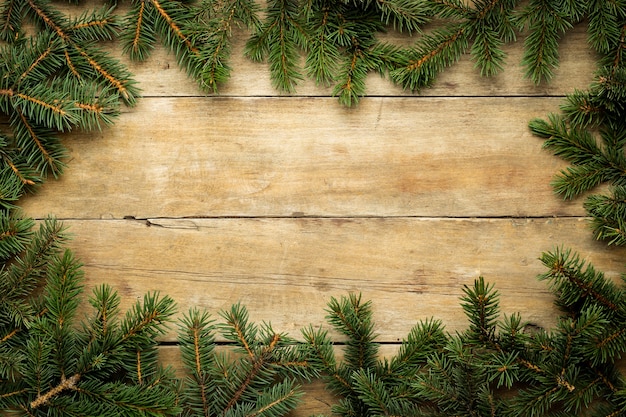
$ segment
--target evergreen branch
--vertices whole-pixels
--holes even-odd
[[[10,300],[19,298],[29,294],[36,286],[40,277],[38,272],[57,251],[62,243],[66,241],[65,230],[62,224],[52,219],[47,219],[40,227],[38,231],[34,233],[31,241],[20,261],[11,265],[8,271],[8,275],[0,282],[0,305]]]
[[[138,3],[138,8],[137,13],[135,34],[134,35],[131,43],[132,47],[130,48],[131,58],[140,57],[142,56],[137,54],[142,48],[139,47],[140,43],[144,19],[146,4],[147,3],[142,1]]]
[[[465,31],[465,29],[460,29],[445,37],[442,42],[439,43],[436,48],[424,55],[417,59],[410,61],[408,67],[407,65],[407,70],[410,71],[416,70],[422,67],[427,63],[432,61],[436,57],[441,55],[447,50],[460,38],[461,38]]]
[[[371,306],[371,302],[361,303],[361,295],[350,294],[348,297],[343,297],[339,300],[332,298],[328,304],[328,314],[327,319],[334,328],[348,337],[345,357],[348,364],[354,369],[365,368],[374,366],[377,360],[378,345],[374,344],[373,341],[376,337],[371,319],[372,315]]]
[[[54,144],[54,138],[47,136],[49,132],[41,129],[37,130],[35,126],[25,116],[19,108],[16,108],[15,115],[17,115],[13,124],[14,125],[16,140],[24,149],[30,151],[32,156],[30,161],[39,172],[43,176],[49,169],[56,178],[60,174],[64,166],[62,160],[65,156],[65,150],[62,146],[58,146],[55,153],[51,154],[50,150],[43,144],[46,142]],[[38,164],[34,164],[33,160],[35,155],[39,156],[42,161]],[[34,146],[34,149],[30,149]]]
[[[143,337],[154,337],[165,332],[165,324],[173,313],[175,308],[174,301],[168,296],[160,297],[160,293],[148,293],[144,297],[143,304],[138,301],[133,307],[131,311],[127,312],[126,316],[121,326],[122,333],[121,342],[123,343]]]
[[[291,93],[295,91],[296,82],[302,78],[297,68],[297,48],[305,46],[307,41],[302,29],[305,25],[300,20],[297,3],[289,0],[273,0],[268,2],[266,22],[251,36],[246,44],[245,54],[250,58],[257,61],[263,60],[267,56],[274,86],[279,90]]]
[[[149,7],[150,2],[144,1],[133,2],[133,7],[126,19],[127,21],[126,30],[119,36],[123,43],[123,51],[128,54],[132,60],[144,60],[148,57],[156,42],[154,25],[155,17]]]
[[[17,167],[15,163],[12,161],[8,155],[3,155],[4,160],[18,179],[21,184],[25,186],[32,186],[37,185],[35,181],[27,177],[28,175],[23,173],[21,169]],[[6,193],[3,193],[2,199],[4,200],[8,199]],[[8,194],[17,196],[18,193],[10,193]],[[8,181],[6,180],[2,182],[5,186]]]
[[[17,213],[12,213],[0,212],[0,258],[5,261],[17,255],[25,250],[32,237],[31,229],[34,225],[33,220],[29,218],[23,219],[18,218]]]
[[[302,395],[302,393],[296,385],[295,387],[291,380],[285,380],[285,381],[275,385],[271,388],[270,392],[261,395],[257,401],[256,408],[252,413],[248,413],[246,417],[255,417],[267,415],[270,416],[275,416],[284,415],[296,408],[298,402]]]
[[[174,20],[170,15],[164,8],[158,0],[151,0],[151,2],[154,6],[160,15],[164,20],[167,24],[172,32],[179,40],[183,42],[189,51],[194,54],[198,54],[199,50],[193,45],[188,36],[185,35],[178,24]]]
[[[59,384],[52,388],[43,395],[39,394],[35,400],[30,403],[30,408],[35,409],[48,404],[51,399],[58,395],[67,390],[72,390],[76,389],[77,384],[80,379],[80,374],[75,374],[70,377],[66,378],[62,376],[61,380]]]
[[[73,351],[76,347],[76,336],[71,326],[79,304],[79,296],[82,292],[82,277],[81,264],[76,261],[70,251],[66,250],[62,256],[53,258],[47,270],[47,276],[43,299],[43,306],[47,313],[34,323],[38,331],[47,334],[55,346],[52,354],[53,362],[59,373],[64,376],[72,366],[70,359]]]
[[[30,95],[18,92],[15,92],[11,95],[14,99],[14,105],[20,116],[24,121],[27,117],[37,123],[54,128],[60,131],[68,130],[78,121],[73,103],[65,98],[60,100],[56,99],[47,100],[48,97],[42,96]],[[46,94],[39,88],[33,88],[33,93],[39,93]]]
[[[541,275],[537,279],[550,281],[552,287],[558,294],[559,303],[565,306],[573,306],[581,300],[591,300],[608,311],[619,316],[626,316],[626,300],[623,296],[623,292],[619,289],[609,280],[605,278],[603,273],[596,271],[592,265],[587,265],[575,254],[568,250],[557,249],[553,252],[546,252],[540,257],[541,262],[548,268],[548,272]]]
[[[69,23],[68,31],[74,40],[80,42],[102,40],[113,40],[117,35],[119,24],[117,17],[113,13],[114,7],[106,7],[99,11],[95,11],[90,15],[86,13]]]
[[[73,63],[69,53],[67,50],[64,50],[64,56],[66,65],[72,75],[78,79],[80,79],[81,75],[74,64]]]
[[[114,330],[116,322],[116,318],[119,312],[120,299],[110,286],[103,284],[100,286],[95,288],[92,295],[89,299],[89,303],[96,309],[96,315],[92,321],[92,333],[105,337]]]
[[[617,9],[624,6],[619,6],[610,2],[596,1],[592,1],[593,6],[588,8],[589,12],[588,38],[591,46],[599,52],[604,54],[608,54],[613,50],[614,46],[619,43],[620,27]]]
[[[467,49],[468,44],[467,29],[463,24],[452,24],[445,28],[423,36],[418,46],[408,51],[407,57],[399,63],[398,67],[389,73],[394,82],[411,91],[418,91],[422,88],[431,85],[438,73],[458,60],[463,52]]]
[[[27,178],[27,174],[23,174],[21,170],[16,166],[13,163],[7,156],[3,156],[3,160],[9,165],[9,169],[4,169],[0,170],[0,207],[5,210],[12,210],[16,208],[14,204],[23,194],[26,187],[35,185],[35,181],[30,178]]]
[[[606,240],[609,245],[626,245],[626,186],[617,186],[612,189],[612,196],[598,195],[589,196],[584,204],[585,209],[593,217],[592,226],[595,235],[597,239]]]
[[[336,44],[331,40],[334,29],[329,22],[330,13],[327,9],[319,12],[322,15],[316,20],[317,26],[313,28],[314,33],[309,43],[309,52],[306,58],[305,66],[308,76],[315,79],[316,83],[321,84],[329,85],[333,79],[336,68],[336,63],[339,58],[339,50]]]
[[[45,8],[41,7],[37,4],[36,0],[26,0],[26,3],[30,8],[43,23],[47,26],[61,38],[65,41],[69,41],[70,37],[61,26],[61,25],[55,22],[55,17],[53,13],[49,13]]]
[[[594,95],[590,92],[576,90],[572,93],[567,95],[566,100],[560,107],[566,118],[575,129],[582,129],[599,125],[604,117],[605,110]]]
[[[269,345],[265,347],[260,355],[252,357],[252,367],[247,374],[245,379],[237,389],[227,404],[223,411],[225,413],[233,407],[239,400],[243,394],[248,388],[254,379],[264,366],[267,356],[273,351],[280,339],[279,335],[275,333]]]
[[[214,92],[217,92],[218,84],[227,80],[230,74],[230,69],[225,62],[230,55],[230,49],[229,40],[231,36],[231,28],[234,23],[237,7],[236,3],[224,4],[224,9],[217,11],[218,16],[209,19],[206,25],[211,29],[205,35],[202,25],[199,30],[202,34],[203,41],[201,41],[206,48],[202,53],[202,61],[204,62],[200,77],[202,83]]]
[[[470,332],[482,343],[494,343],[494,335],[496,328],[496,323],[499,313],[499,297],[498,292],[494,290],[493,285],[485,284],[483,276],[474,282],[474,287],[470,289],[468,286],[464,286],[463,291],[465,295],[462,299],[462,307],[470,321]]]
[[[560,172],[551,183],[556,193],[563,195],[565,199],[571,199],[595,187],[608,180],[605,167],[601,163],[597,162],[591,164],[568,167]]]
[[[239,304],[234,304],[229,312],[223,311],[222,310],[221,315],[226,321],[227,327],[224,334],[226,338],[239,344],[243,347],[245,353],[253,360],[255,356],[252,346],[257,333],[257,328],[253,323],[248,324],[248,314],[247,309]]]
[[[616,46],[613,60],[612,65],[613,72],[617,71],[622,65],[624,61],[623,56],[626,50],[626,23],[622,25],[619,40]]]
[[[422,26],[429,22],[434,13],[432,6],[429,2],[417,2],[409,0],[376,0],[375,3],[380,10],[380,19],[387,25],[392,24],[394,28],[400,32],[406,31],[410,32],[420,32]]]
[[[472,14],[473,11],[469,4],[459,0],[431,0],[434,10],[440,17],[447,19],[462,19]]]
[[[136,91],[133,87],[133,83],[128,77],[118,77],[111,71],[106,68],[93,57],[91,55],[87,50],[77,45],[74,45],[75,50],[84,58],[95,73],[100,77],[107,81],[120,95],[128,105],[134,105],[135,101]]]
[[[260,25],[257,15],[259,7],[254,0],[230,0],[223,2],[213,2],[202,6],[196,19],[197,23],[190,26],[190,37],[195,45],[200,49],[199,58],[201,62],[197,77],[203,89],[207,89],[215,93],[218,89],[218,85],[226,81],[230,75],[231,68],[228,63],[231,53],[232,27],[237,24],[256,30]]]
[[[519,16],[519,26],[528,25],[529,34],[524,43],[525,49],[521,64],[527,67],[526,74],[536,85],[545,80],[549,81],[553,75],[553,69],[557,68],[559,64],[558,44],[560,35],[572,27],[570,17],[563,11],[558,9],[557,4],[546,0],[531,0],[529,4]]]
[[[355,387],[366,404],[371,408],[371,412],[385,416],[392,416],[387,406],[390,402],[390,398],[388,390],[384,385],[370,369],[361,369],[356,371],[353,377],[355,383]]]
[[[358,103],[360,96],[364,95],[365,91],[365,80],[367,73],[367,69],[364,64],[363,59],[364,51],[359,47],[356,39],[353,39],[354,45],[351,52],[349,63],[342,72],[339,77],[339,82],[333,90],[333,95],[339,96],[339,102],[348,107]]]
[[[576,165],[586,164],[588,161],[596,159],[597,155],[601,154],[601,151],[596,140],[587,130],[579,129],[568,129],[564,118],[554,114],[548,115],[548,122],[537,118],[530,122],[529,126],[533,134],[546,139],[543,146],[547,149],[551,150],[554,154]]]
[[[203,415],[209,415],[211,406],[210,399],[212,386],[208,378],[209,373],[213,365],[214,345],[213,331],[215,328],[207,312],[200,313],[198,309],[193,309],[183,316],[179,330],[179,339],[183,362],[188,370],[191,371],[192,381],[187,388],[188,406],[196,412],[200,412]]]
[[[50,56],[54,49],[52,44],[51,43],[32,63],[26,71],[21,74],[18,80],[18,83],[24,80],[34,69],[38,67],[40,63]]]
[[[402,341],[398,354],[392,359],[390,369],[392,372],[409,373],[416,368],[424,365],[428,356],[438,350],[442,349],[447,342],[447,337],[444,332],[444,327],[442,321],[431,319],[424,322],[421,322],[412,328],[408,335],[407,339]]]
[[[1,24],[0,31],[0,39],[1,39],[7,42],[16,42],[20,36],[21,23],[23,12],[24,2],[17,0],[7,0],[1,3],[2,8],[0,12],[0,20]]]

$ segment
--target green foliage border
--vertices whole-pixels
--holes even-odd
[[[3,295],[5,302],[32,292],[43,277],[46,282],[41,298],[29,304],[4,304],[9,322],[19,326],[1,342],[20,341],[19,333],[30,335],[24,343],[27,358],[4,356],[0,369],[16,390],[3,393],[24,416],[61,409],[62,413],[96,415],[113,410],[120,415],[210,414],[213,406],[219,415],[282,415],[297,405],[296,379],[318,377],[321,369],[329,379],[329,387],[342,399],[332,411],[340,415],[525,415],[580,414],[598,398],[603,398],[592,412],[598,415],[622,415],[626,408],[624,381],[609,366],[626,346],[624,293],[567,251],[543,254],[542,260],[549,270],[543,278],[552,281],[559,305],[566,312],[555,332],[526,337],[517,315],[499,320],[496,291],[481,279],[466,289],[462,304],[471,323],[467,332],[457,337],[445,336],[434,321],[418,324],[392,362],[378,362],[370,305],[354,295],[329,302],[329,323],[347,337],[345,364],[338,364],[331,351],[333,344],[323,331],[304,329],[305,345],[273,331],[267,323],[259,327],[247,322],[247,312],[238,305],[221,316],[227,322],[218,329],[241,349],[244,361],[213,355],[212,331],[216,329],[204,314],[193,310],[182,320],[181,341],[184,362],[191,376],[182,395],[171,372],[156,365],[156,339],[173,310],[173,300],[152,293],[113,325],[106,317],[115,315],[118,298],[106,285],[98,289],[90,301],[97,314],[82,335],[73,335],[70,327],[80,295],[80,266],[68,251],[57,256],[63,241],[61,226],[50,220],[35,235],[28,233],[33,222],[16,214],[14,204],[24,191],[42,182],[47,173],[60,174],[65,151],[55,133],[77,127],[89,129],[114,120],[118,100],[132,106],[139,94],[129,73],[93,44],[113,37],[120,26],[110,7],[68,21],[45,1],[25,1],[26,16],[37,23],[42,34],[26,42],[19,15],[6,6],[21,3],[9,0],[3,6],[3,40],[19,47],[4,49],[3,84],[0,93],[2,111],[10,117],[13,137],[3,137],[2,207],[5,235],[2,248],[11,293]],[[624,97],[625,5],[620,2],[551,2],[531,1],[520,14],[513,13],[517,1],[476,1],[474,9],[455,1],[411,2],[353,2],[359,14],[349,17],[351,2],[309,3],[311,14],[301,14],[293,2],[269,2],[264,22],[255,18],[253,1],[237,19],[253,31],[245,52],[254,60],[268,59],[275,87],[290,93],[301,76],[295,64],[299,47],[307,53],[308,74],[320,83],[337,82],[334,90],[343,104],[354,105],[364,93],[364,74],[373,70],[388,74],[394,82],[416,91],[431,84],[438,74],[469,51],[483,75],[492,75],[501,70],[504,58],[500,46],[515,39],[514,29],[529,25],[523,64],[534,82],[549,79],[558,62],[558,39],[574,24],[588,17],[590,45],[601,54],[598,71],[590,90],[569,95],[561,114],[530,122],[531,131],[546,139],[545,146],[572,164],[555,179],[555,190],[570,199],[606,181],[613,185],[612,195],[590,196],[584,205],[592,216],[595,236],[615,245],[626,244]],[[227,66],[216,66],[215,44],[226,49],[233,8],[216,8],[208,2],[195,11],[177,2],[137,2],[128,17],[137,23],[119,37],[132,58],[145,59],[158,36],[175,52],[180,64],[204,86],[214,89],[230,74]],[[388,23],[401,30],[416,31],[434,15],[450,19],[452,23],[421,38],[421,43],[404,51],[374,42],[374,35]],[[296,29],[312,21],[317,34],[332,35],[316,16],[330,17],[334,6],[345,20],[336,23],[335,43],[307,42]],[[491,388],[510,387],[521,381],[527,386],[513,402],[494,397]],[[242,373],[235,387],[217,384],[216,369]],[[347,56],[348,66],[328,72],[318,58]],[[21,372],[12,366],[27,361],[26,385],[14,377]],[[406,385],[406,366],[415,377],[415,365],[426,373]],[[153,5],[151,26],[138,24],[151,16],[144,8]],[[596,378],[590,382],[583,377],[585,368],[592,369]],[[246,403],[254,379],[258,396]],[[298,366],[314,359],[321,362],[314,366]],[[71,350],[86,343],[83,353]],[[359,17],[363,26],[350,27]],[[55,387],[43,382],[56,380]],[[78,352],[78,363],[70,363]]]

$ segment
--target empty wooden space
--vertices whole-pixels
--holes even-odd
[[[543,269],[537,257],[559,246],[570,248],[615,279],[623,272],[626,249],[610,248],[592,238],[580,200],[567,203],[554,195],[549,181],[566,164],[542,149],[542,141],[531,135],[526,125],[533,118],[557,112],[563,96],[577,88],[585,88],[592,79],[595,57],[587,49],[583,26],[567,35],[562,45],[562,63],[553,83],[536,87],[522,77],[520,42],[508,48],[509,64],[502,75],[489,79],[480,77],[467,57],[443,74],[433,88],[414,96],[373,75],[368,86],[370,94],[354,109],[342,108],[327,90],[305,81],[295,96],[283,96],[273,91],[266,66],[247,62],[242,56],[243,34],[235,38],[232,80],[223,87],[221,96],[205,96],[176,66],[174,58],[160,49],[145,63],[130,63],[145,94],[135,108],[125,108],[116,125],[91,133],[72,132],[65,140],[72,153],[65,175],[20,202],[26,214],[40,219],[51,214],[63,220],[74,237],[70,245],[84,264],[88,289],[106,281],[117,289],[127,307],[149,290],[172,295],[182,312],[192,305],[215,313],[239,301],[247,306],[253,320],[271,321],[275,329],[297,335],[300,327],[324,324],[325,306],[329,299],[357,291],[373,301],[379,336],[390,354],[416,321],[434,316],[443,320],[450,332],[466,326],[458,300],[463,287],[481,275],[498,286],[505,313],[520,312],[526,320],[541,327],[553,326],[557,313],[547,286],[535,278]],[[328,400],[317,385],[296,416],[328,411]],[[174,347],[163,349],[165,361],[177,359]],[[172,330],[163,340],[173,342],[176,336]]]

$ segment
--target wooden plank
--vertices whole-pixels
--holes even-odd
[[[66,140],[72,154],[66,174],[58,181],[51,181],[34,197],[26,197],[19,203],[30,216],[43,217],[50,213],[62,218],[86,218],[234,216],[426,216],[584,216],[581,200],[566,203],[554,195],[549,183],[565,163],[542,149],[542,141],[529,132],[528,121],[557,110],[561,100],[557,98],[368,98],[355,110],[347,110],[330,98],[145,98],[137,108],[123,114],[116,126],[94,133],[76,134]]]
[[[444,71],[437,79],[433,86],[422,90],[420,94],[430,96],[560,96],[571,93],[575,89],[586,89],[593,78],[598,56],[588,45],[585,23],[577,25],[563,36],[559,44],[560,64],[552,81],[537,86],[524,77],[524,70],[521,66],[525,33],[519,34],[516,42],[503,46],[507,56],[503,71],[495,77],[482,77],[468,54],[463,55],[459,62]],[[120,44],[107,44],[106,48],[128,66],[139,82],[144,96],[191,96],[204,95],[195,81],[190,79],[177,65],[175,57],[158,44],[149,58],[143,62],[132,62],[122,53]],[[232,52],[229,64],[233,69],[230,80],[219,88],[219,96],[272,96],[283,95],[272,86],[268,63],[254,63],[243,55],[245,43],[250,36],[249,32],[235,26],[232,31]],[[367,94],[371,96],[410,96],[414,94],[394,85],[386,78],[371,73],[367,82]],[[296,96],[332,96],[332,88],[317,85],[313,80],[305,79],[298,85]],[[58,3],[54,6],[71,16],[78,16],[86,10],[102,8],[102,0],[86,0],[79,5]],[[421,34],[407,35],[391,30],[378,36],[384,41],[398,45],[410,46],[420,38]],[[424,32],[428,33],[443,26],[441,21],[435,21],[423,28]],[[129,9],[128,4],[120,4],[116,13],[122,17]]]
[[[523,53],[523,36],[515,43],[503,47],[508,57],[503,71],[495,77],[482,77],[467,53],[460,61],[440,74],[432,87],[423,89],[419,94],[430,96],[560,96],[571,93],[575,89],[586,89],[593,78],[597,56],[588,45],[585,25],[578,25],[565,35],[560,44],[560,64],[552,81],[537,86],[524,77],[524,69],[520,65]],[[177,65],[175,57],[160,46],[146,62],[131,62],[128,58],[122,57],[140,83],[144,96],[193,96],[203,94],[195,81],[190,79]],[[232,58],[229,63],[233,70],[229,81],[220,86],[219,96],[270,96],[283,95],[272,86],[268,64],[252,62],[243,55],[244,45],[249,35],[241,30],[233,30]],[[414,94],[395,85],[387,78],[382,78],[376,74],[371,74],[367,81],[367,94],[371,96],[410,96]],[[297,87],[296,96],[332,96],[332,88],[317,85],[313,80],[305,79]],[[410,46],[419,36],[410,37],[393,33],[383,36],[386,41],[397,44]],[[438,26],[433,24],[426,30],[432,30]],[[114,50],[116,55],[121,56],[120,51]]]
[[[360,219],[338,218],[301,218],[267,219],[241,218],[237,219],[152,219],[148,221],[118,220],[69,220],[65,222],[75,237],[70,246],[84,263],[87,289],[106,281],[120,292],[124,309],[148,291],[160,291],[173,297],[184,311],[193,305],[215,313],[239,301],[247,306],[253,321],[272,321],[275,329],[297,335],[300,329],[310,324],[318,325],[324,322],[325,308],[330,298],[360,292],[366,300],[372,300],[380,341],[393,342],[401,340],[418,320],[434,316],[443,320],[451,331],[465,328],[466,324],[459,302],[463,285],[470,285],[481,275],[495,284],[501,293],[503,313],[521,312],[526,320],[543,327],[553,326],[556,314],[547,285],[534,278],[545,270],[537,259],[541,253],[562,245],[573,248],[615,280],[623,270],[626,248],[607,248],[605,244],[593,240],[586,221],[578,219],[465,219],[378,218]],[[170,334],[165,340],[175,340]]]

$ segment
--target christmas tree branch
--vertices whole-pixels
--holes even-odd
[[[169,14],[163,7],[158,0],[150,0],[160,15],[165,21],[174,35],[181,41],[185,44],[186,48],[193,54],[197,55],[200,51],[193,45],[188,36],[185,35],[179,26]]]
[[[80,380],[80,374],[75,374],[68,378],[62,377],[60,383],[56,386],[52,388],[44,394],[40,394],[37,398],[30,403],[30,408],[33,409],[46,405],[53,398],[58,395],[67,390],[72,390],[76,389],[78,381]]]

